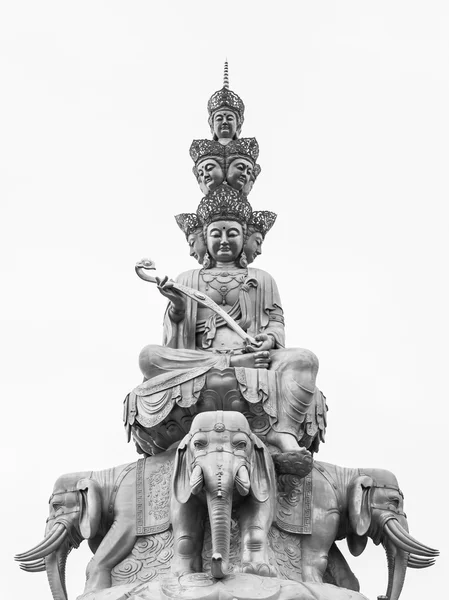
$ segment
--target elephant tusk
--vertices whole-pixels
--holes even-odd
[[[64,526],[59,524],[58,531],[54,531],[52,535],[39,546],[26,553],[16,556],[14,560],[29,562],[46,556],[55,550],[67,536],[67,532]]]
[[[408,534],[394,518],[385,524],[384,529],[387,535],[394,544],[405,551],[408,552],[423,556],[439,556],[439,551],[423,545]]]
[[[28,560],[27,556],[51,544],[60,534],[63,528],[65,529],[64,525],[60,524],[61,523],[56,523],[47,536],[40,543],[29,550],[23,553],[21,553],[15,556],[15,560]]]
[[[408,567],[417,569],[426,568],[431,566],[436,563],[435,562],[435,558],[423,557],[418,556],[410,555],[408,561]]]
[[[198,494],[201,490],[204,484],[204,479],[202,470],[200,466],[196,465],[194,468],[190,477],[190,484],[193,495]]]
[[[44,559],[39,559],[37,560],[32,562],[26,563],[22,563],[19,565],[21,569],[27,572],[41,572],[46,570],[45,563]]]
[[[248,470],[246,466],[242,465],[238,470],[235,479],[236,487],[240,495],[245,496],[249,494],[250,488],[250,480]]]

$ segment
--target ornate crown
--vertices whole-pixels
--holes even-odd
[[[238,120],[238,124],[241,128],[244,120],[244,113],[245,107],[243,102],[238,95],[229,89],[228,64],[226,60],[224,68],[224,80],[223,88],[215,92],[210,98],[207,106],[209,114],[209,124],[211,124],[211,119],[214,112],[219,109],[228,108],[232,110],[237,114]]]
[[[252,208],[244,194],[235,190],[226,184],[222,184],[201,200],[196,213],[199,221],[203,225],[208,225],[214,221],[222,219],[234,220],[242,224],[246,224],[250,221],[252,213]]]
[[[268,211],[254,211],[248,224],[248,227],[253,230],[260,232],[264,238],[267,232],[271,229],[274,224],[278,214]]]
[[[191,157],[195,164],[206,157],[210,157],[216,159],[224,159],[225,156],[226,146],[224,146],[215,140],[201,139],[197,139],[192,142],[189,152]]]
[[[228,145],[224,147],[226,150],[226,156],[241,156],[249,159],[255,164],[258,158],[259,154],[259,146],[256,138],[253,137],[249,138],[242,138],[231,141]]]
[[[202,226],[197,217],[196,213],[182,213],[175,216],[175,220],[180,228],[184,233],[187,239],[191,233],[193,233],[202,227]]]

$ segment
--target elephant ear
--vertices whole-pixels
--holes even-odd
[[[364,550],[367,544],[368,539],[367,535],[361,536],[356,535],[358,534],[353,533],[349,533],[347,537],[347,543],[349,550],[353,556],[359,556]]]
[[[183,504],[189,500],[191,493],[190,477],[192,473],[192,469],[189,463],[187,453],[188,455],[188,442],[190,438],[190,435],[186,435],[179,445],[176,454],[174,467],[173,484],[173,490],[176,500]]]
[[[91,539],[95,537],[98,531],[101,517],[101,509],[102,505],[100,488],[97,482],[92,479],[84,478],[79,480],[76,487],[79,491],[79,501],[80,509],[79,526],[81,535],[85,539]]]
[[[252,434],[251,437],[253,441],[253,450],[251,459],[250,482],[250,486],[251,492],[255,499],[260,502],[264,502],[268,500],[273,489],[274,484],[273,473],[273,466],[272,459],[267,449],[258,437]]]
[[[371,521],[371,510],[370,503],[371,491],[373,484],[372,478],[366,475],[359,475],[350,485],[348,491],[348,504],[349,520],[352,532],[361,537],[365,536],[369,528]],[[363,542],[359,542],[358,544],[354,543],[353,548],[360,554],[364,548]]]

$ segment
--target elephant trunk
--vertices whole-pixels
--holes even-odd
[[[54,600],[68,600],[65,578],[65,573],[67,557],[72,548],[71,544],[67,539],[65,542],[56,550],[45,557],[45,563],[49,585]]]
[[[210,523],[211,523],[212,547],[211,571],[214,578],[221,579],[227,575],[229,564],[230,540],[232,497],[220,497],[216,496],[212,497],[207,493],[207,499]]]
[[[403,550],[396,547],[388,538],[384,544],[386,552],[388,565],[388,580],[386,596],[389,600],[398,600],[402,590],[405,578],[408,558],[408,553]]]
[[[398,600],[401,593],[405,578],[407,567],[422,568],[430,566],[434,563],[434,559],[439,553],[438,551],[422,544],[411,536],[406,529],[408,523],[404,520],[405,527],[395,518],[387,518],[384,524],[383,531],[383,542],[386,552],[388,564],[388,584],[386,596],[390,600]]]

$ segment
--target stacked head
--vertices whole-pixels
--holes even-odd
[[[277,215],[268,211],[257,211],[253,212],[247,198],[262,168],[257,163],[259,152],[259,146],[256,138],[239,138],[243,124],[245,107],[240,97],[229,88],[228,66],[226,61],[225,66],[223,87],[212,95],[208,103],[209,122],[213,139],[198,139],[193,141],[190,148],[190,155],[194,163],[193,172],[204,196],[199,205],[196,213],[183,213],[175,217],[189,244],[191,255],[207,268],[208,244],[208,229],[214,221],[237,223],[242,235],[243,263],[252,263],[261,252],[261,248],[266,234],[274,223]]]

